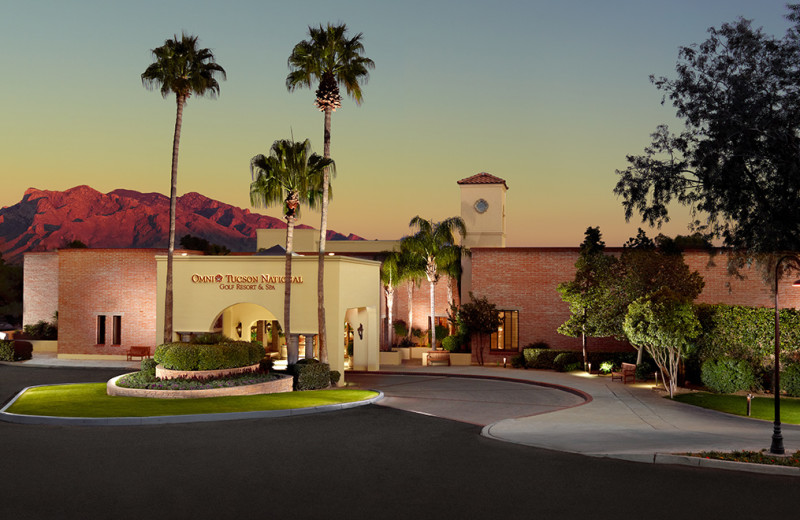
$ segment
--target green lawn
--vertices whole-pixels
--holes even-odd
[[[699,392],[676,395],[675,400],[689,404],[732,414],[746,416],[746,397],[744,396]],[[774,397],[755,397],[752,401],[752,408],[751,417],[770,421],[774,421]],[[781,423],[800,424],[800,398],[781,398]]]
[[[247,396],[216,397],[193,399],[159,399],[113,396],[106,395],[106,383],[77,384],[46,386],[29,389],[6,411],[15,414],[68,417],[138,417],[239,412],[301,408],[361,401],[379,395],[374,391],[346,389],[335,389]]]

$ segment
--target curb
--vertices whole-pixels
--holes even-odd
[[[35,385],[23,389],[8,402],[0,411],[0,421],[19,424],[38,425],[85,426],[117,426],[150,425],[208,422],[299,416],[348,409],[373,404],[384,398],[383,392],[378,392],[377,396],[361,401],[292,409],[202,414],[137,417],[101,417],[97,418],[79,417],[61,417],[13,414],[5,411],[28,389],[46,386],[61,386],[59,385]]]

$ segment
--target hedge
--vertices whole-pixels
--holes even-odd
[[[790,397],[800,397],[800,363],[794,363],[785,367],[785,369],[781,375],[781,386]]]
[[[774,351],[774,309],[724,305],[720,304],[712,305],[703,304],[697,306],[698,316],[704,331],[698,342],[699,349],[697,355],[701,363],[713,359],[731,358],[747,360],[754,368],[772,363],[772,355]],[[800,354],[800,311],[792,309],[782,309],[780,313],[781,351],[784,356],[790,357]]]
[[[747,361],[740,359],[735,359],[726,358],[722,359],[709,360],[703,363],[701,369],[701,375],[703,384],[712,392],[728,394],[739,391],[752,390],[757,390],[759,385],[752,367]]]
[[[331,385],[332,381],[331,372],[328,363],[321,363],[315,359],[300,360],[295,364],[289,365],[288,370],[294,379],[294,389],[299,391],[306,390],[315,390],[327,388]]]
[[[216,345],[178,343],[165,344],[157,346],[153,357],[157,363],[168,369],[175,370],[213,370],[242,367],[257,364],[263,359],[265,353],[262,345],[258,342],[227,341]]]
[[[2,340],[4,341],[0,341],[0,361],[14,361],[14,350],[13,341]]]

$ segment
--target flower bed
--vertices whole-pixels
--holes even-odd
[[[269,375],[273,379],[259,383],[197,389],[166,389],[168,382],[156,381],[149,384],[165,384],[165,389],[126,388],[117,385],[118,380],[132,374],[124,374],[107,381],[107,395],[118,396],[140,397],[169,399],[202,398],[207,397],[251,395],[287,392],[292,392],[293,380],[291,376]],[[216,384],[212,381],[194,381],[190,383],[205,384]],[[221,383],[225,383],[224,379]]]

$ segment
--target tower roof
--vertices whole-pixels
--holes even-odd
[[[464,184],[503,184],[507,190],[508,188],[505,180],[485,172],[482,172],[475,175],[457,181],[457,184],[461,185]]]

